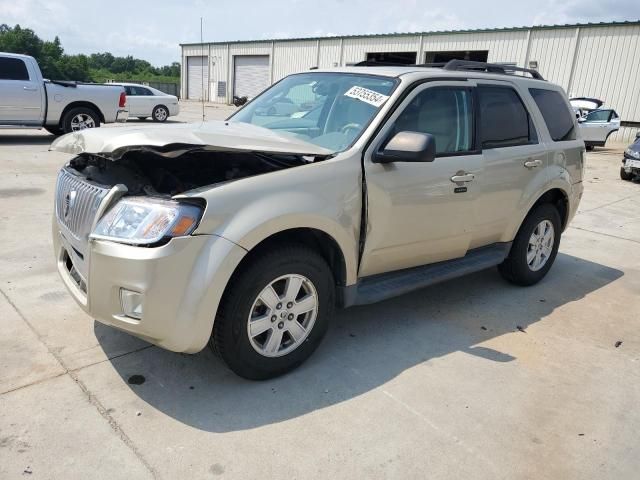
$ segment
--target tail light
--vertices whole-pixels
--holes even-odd
[[[120,93],[119,102],[119,106],[120,108],[124,108],[126,105],[126,95],[124,91]]]

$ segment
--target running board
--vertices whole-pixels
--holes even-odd
[[[463,257],[436,263],[362,278],[354,285],[343,287],[342,292],[342,306],[346,307],[358,305],[372,304],[428,286],[489,268],[500,264],[507,256],[511,247],[511,242],[506,243],[497,243],[492,245],[471,250]]]

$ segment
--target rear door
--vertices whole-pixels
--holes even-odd
[[[527,97],[526,92],[520,92],[517,87],[507,82],[489,81],[478,82],[477,90],[479,113],[479,122],[478,135],[484,163],[484,173],[477,179],[478,199],[475,206],[474,229],[474,237],[471,244],[472,248],[505,241],[504,235],[513,221],[530,199],[532,185],[546,182],[540,177],[546,175],[545,167],[548,162],[548,152],[546,146],[540,142],[529,108],[523,99]]]
[[[400,105],[365,153],[364,163],[367,189],[367,235],[359,275],[365,276],[462,257],[467,253],[473,234],[474,204],[478,197],[478,188],[474,179],[482,175],[482,156],[477,148],[474,133],[473,82],[467,81],[428,82],[415,88]],[[435,135],[437,156],[433,162],[376,164],[370,158],[376,150],[384,147],[394,134],[401,131],[415,131]],[[456,182],[454,178],[466,179]]]
[[[147,89],[143,87],[135,86],[125,86],[125,92],[127,96],[127,102],[131,116],[146,117],[151,116],[152,107],[150,101],[151,96],[146,95]]]
[[[610,133],[618,130],[620,126],[620,118],[614,110],[608,109],[603,109],[590,112],[580,123],[580,132],[584,141],[597,144],[604,144],[607,138]]]
[[[42,91],[44,86],[37,81],[35,74],[30,74],[24,60],[20,58],[6,57],[0,57],[0,122],[5,124],[38,125],[42,124]]]

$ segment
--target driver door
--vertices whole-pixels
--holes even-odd
[[[483,159],[475,140],[474,97],[475,82],[470,81],[430,82],[417,87],[402,103],[365,152],[364,165],[366,180],[367,210],[366,239],[359,274],[365,276],[462,257],[466,254],[472,238],[474,221],[474,202],[478,195],[478,189],[472,178],[482,175]],[[398,162],[386,164],[372,163],[372,154],[378,149],[383,148],[393,135],[400,131],[414,131],[433,134],[436,142],[436,159],[432,162]],[[454,181],[454,176],[458,179],[467,177],[467,181]]]

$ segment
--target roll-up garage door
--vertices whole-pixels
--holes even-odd
[[[187,85],[188,89],[187,94],[188,99],[202,100],[203,92],[206,100],[208,83],[208,64],[206,56],[189,56],[187,59]]]
[[[269,79],[270,75],[269,64],[269,55],[252,56],[234,56],[234,95],[240,97],[245,96],[252,99],[269,86]]]

